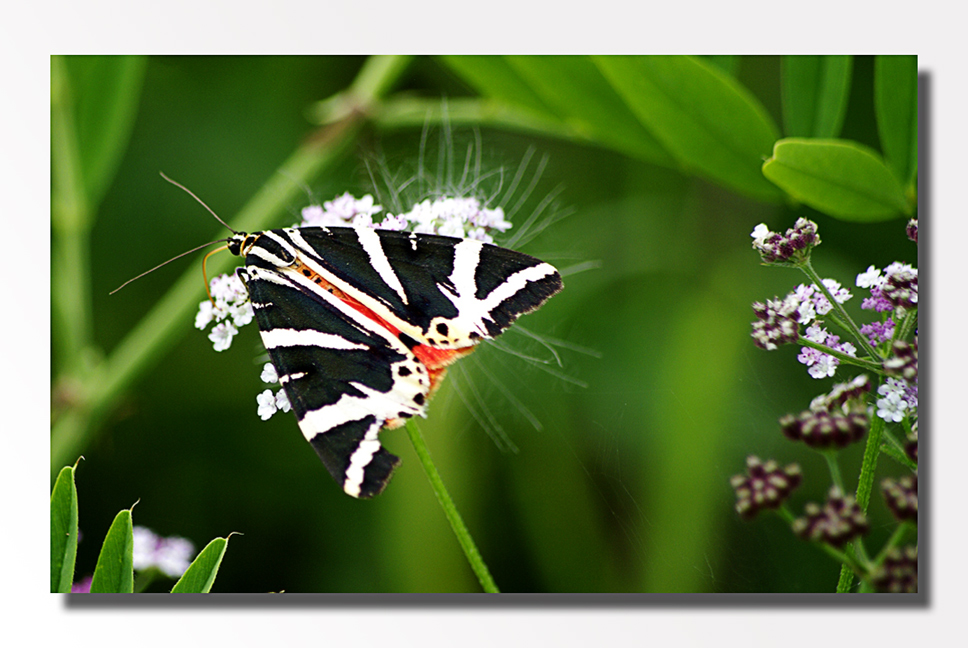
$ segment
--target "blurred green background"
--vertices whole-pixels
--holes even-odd
[[[481,90],[459,61],[420,57],[404,62],[387,103],[363,116],[337,159],[303,184],[278,170],[317,130],[312,116],[340,117],[338,102],[314,111],[314,104],[348,88],[366,62],[365,57],[149,57],[131,68],[137,93],[129,129],[89,230],[91,347],[108,357],[184,271],[197,273],[197,302],[202,299],[201,252],[154,272],[114,295],[107,293],[140,272],[195,245],[227,235],[202,208],[158,176],[159,170],[186,185],[229,222],[267,181],[292,185],[292,197],[270,226],[290,225],[302,207],[350,191],[360,195],[409,176],[417,166],[424,123],[430,124],[425,165],[439,171],[438,151],[449,153],[459,176],[478,132],[487,192],[503,192],[526,159],[523,186],[538,181],[514,222],[521,222],[555,191],[557,219],[522,249],[562,268],[566,290],[519,323],[532,333],[559,341],[560,367],[545,346],[526,334],[509,331],[497,346],[481,348],[453,371],[420,424],[433,457],[500,589],[509,592],[833,592],[840,568],[821,551],[795,538],[775,515],[742,523],[735,514],[729,476],[743,472],[747,454],[802,464],[805,479],[790,505],[798,515],[806,501],[822,501],[831,483],[822,457],[781,438],[777,417],[803,409],[835,380],[811,380],[790,346],[768,354],[751,343],[752,302],[784,294],[806,278],[795,270],[761,267],[748,235],[760,221],[781,232],[802,215],[818,222],[823,243],[813,256],[817,271],[848,286],[870,265],[917,261],[916,247],[904,237],[904,218],[869,225],[845,222],[803,207],[749,197],[686,173],[663,156],[634,155],[635,143],[610,125],[628,117],[593,112],[600,88],[590,78],[581,96],[589,100],[593,117],[547,128],[461,114],[461,99],[476,97]],[[161,534],[187,536],[198,546],[234,531],[214,592],[457,592],[480,591],[402,429],[383,433],[383,444],[403,460],[385,492],[370,502],[344,496],[305,443],[291,414],[261,422],[255,412],[263,350],[254,326],[243,329],[230,350],[218,355],[185,314],[179,312],[176,332],[98,420],[77,475],[82,541],[78,549],[76,579],[92,573],[102,538],[117,511],[138,501],[133,520]],[[709,61],[748,89],[776,124],[782,125],[780,57],[715,57]],[[874,114],[873,58],[855,57],[841,136],[880,149]],[[81,360],[57,339],[71,326],[54,313],[52,366],[54,426],[71,406],[71,368],[97,366],[100,355],[87,347]],[[894,527],[879,495],[871,503],[873,547],[882,543]],[[92,60],[65,60],[75,102]],[[863,446],[846,450],[840,467],[853,487]],[[504,451],[480,422],[482,412],[492,432],[502,430],[519,451]],[[445,101],[453,110],[448,127],[425,111]],[[547,78],[554,80],[556,57],[546,57]],[[863,322],[858,295],[847,308]],[[54,227],[54,264],[61,230]],[[898,472],[884,459],[884,475]]]

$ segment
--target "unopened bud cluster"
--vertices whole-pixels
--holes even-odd
[[[827,501],[822,507],[814,503],[808,503],[805,508],[805,516],[795,520],[792,526],[794,533],[805,540],[824,542],[839,548],[856,536],[865,534],[870,527],[865,515],[852,496],[842,494],[837,487],[832,487]]]
[[[875,571],[872,576],[872,582],[878,591],[888,593],[916,593],[918,589],[918,551],[916,546],[908,545],[902,549],[894,548],[889,551],[883,563]]]
[[[747,460],[747,475],[736,475],[731,478],[731,484],[737,495],[736,511],[746,519],[752,518],[763,509],[776,509],[788,499],[793,490],[799,486],[802,476],[798,464],[790,464],[782,469],[773,459],[763,463],[758,457],[750,456]]]
[[[884,479],[881,484],[881,489],[888,507],[896,519],[900,521],[908,521],[917,522],[918,514],[918,488],[916,475],[908,475],[896,480],[892,479]]]

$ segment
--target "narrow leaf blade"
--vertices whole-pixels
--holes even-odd
[[[782,99],[785,131],[788,136],[830,138],[838,136],[845,116],[849,94],[852,69],[852,56],[784,56],[782,63]]]
[[[133,532],[131,510],[122,510],[115,518],[105,538],[93,575],[90,593],[133,593]]]
[[[792,197],[820,211],[845,220],[864,222],[875,222],[897,217],[909,210],[901,185],[876,152],[856,143],[844,140],[819,140],[796,138],[788,138],[777,142],[772,157],[763,164],[763,174]]]
[[[918,128],[918,99],[917,56],[879,56],[875,58],[875,111],[881,144],[887,163],[904,184],[911,183],[917,170]]]
[[[140,56],[73,56],[66,59],[71,78],[82,173],[90,205],[96,206],[113,179],[129,140],[137,111],[147,59]]]
[[[209,593],[215,579],[227,546],[228,538],[216,538],[211,541],[199,554],[172,588],[171,593]]]
[[[50,567],[51,571],[51,593],[70,593],[73,580],[77,544],[78,522],[78,507],[76,486],[74,480],[74,467],[67,466],[61,470],[55,482],[51,497],[50,543],[51,555]]]
[[[778,130],[767,112],[747,90],[732,78],[699,59],[686,56],[595,56],[594,60],[643,125],[684,165],[726,187],[760,199],[777,200],[781,194],[761,174],[760,167],[778,136]]]

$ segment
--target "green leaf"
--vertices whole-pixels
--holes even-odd
[[[66,60],[74,106],[81,170],[88,200],[92,210],[98,205],[115,174],[128,143],[138,107],[146,61],[142,56],[69,56]]]
[[[68,466],[61,470],[55,482],[51,497],[50,543],[51,557],[50,563],[51,575],[51,592],[70,593],[73,580],[77,544],[78,524],[78,507],[76,486],[74,480],[75,467]]]
[[[918,154],[918,85],[916,56],[876,56],[875,61],[874,91],[875,95],[875,111],[881,144],[887,163],[904,184],[912,183],[917,170]]]
[[[554,116],[554,112],[509,63],[508,57],[496,56],[464,56],[448,55],[440,58],[444,62],[482,95],[507,102],[546,116]]]
[[[740,68],[740,56],[736,55],[702,55],[700,58],[729,76],[735,77]]]
[[[521,111],[530,112],[542,121],[560,124],[568,128],[547,128],[549,135],[561,137],[570,132],[571,139],[588,140],[636,158],[664,166],[672,166],[676,163],[656,139],[646,130],[588,57],[582,56],[446,56],[442,59],[485,97],[508,104]]]
[[[222,559],[227,547],[228,537],[213,539],[199,554],[172,588],[171,593],[209,593],[216,577]]]
[[[820,211],[845,220],[864,222],[881,221],[897,217],[909,209],[901,185],[876,152],[856,143],[844,140],[818,140],[790,138],[776,142],[772,157],[763,164],[762,170],[764,175],[794,198]]]
[[[101,549],[92,580],[90,593],[133,593],[133,533],[131,512],[129,508],[118,513],[109,529]]]
[[[744,87],[726,74],[696,58],[683,56],[594,56],[594,60],[643,125],[685,166],[724,186],[763,200],[777,200],[781,194],[760,174],[760,167],[778,136],[778,130],[766,111]]]
[[[507,61],[551,109],[556,116],[573,127],[578,132],[613,149],[634,157],[665,166],[673,166],[674,160],[651,133],[639,121],[628,105],[589,57],[585,56],[508,56]]]
[[[782,61],[782,90],[783,116],[786,134],[790,136],[828,138],[837,137],[840,133],[846,111],[851,81],[852,57],[844,55],[832,56],[785,56]]]

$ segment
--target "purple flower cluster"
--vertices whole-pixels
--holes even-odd
[[[811,347],[803,347],[797,357],[798,361],[807,366],[809,375],[817,379],[833,376],[840,362],[837,358]],[[804,337],[809,340],[823,345],[852,357],[856,355],[856,348],[849,342],[840,342],[839,336],[832,334],[817,324],[806,328]]]
[[[908,521],[917,522],[918,514],[918,488],[916,475],[908,475],[896,480],[888,478],[881,481],[881,488],[886,504],[896,519],[900,521]]]
[[[898,308],[916,308],[918,303],[918,271],[909,264],[895,262],[886,267],[883,272],[871,264],[865,272],[858,275],[855,282],[858,287],[870,289],[871,296],[863,300],[860,308],[880,312],[892,311]]]
[[[816,223],[803,218],[796,220],[795,226],[782,234],[771,232],[765,224],[760,224],[756,226],[751,234],[753,241],[753,246],[759,253],[764,263],[772,264],[801,263],[809,257],[810,250],[821,243]]]
[[[869,529],[869,523],[866,516],[852,496],[842,494],[837,487],[832,487],[827,501],[823,507],[811,502],[805,506],[805,516],[795,520],[792,527],[796,535],[806,540],[825,542],[835,547],[841,547],[854,537],[865,534]]]
[[[788,499],[793,490],[799,486],[802,476],[798,464],[791,464],[782,469],[773,459],[763,463],[757,456],[748,456],[747,461],[747,475],[736,475],[731,478],[731,484],[737,496],[736,510],[743,517],[747,519],[754,517],[761,510],[778,508]]]
[[[918,548],[913,545],[908,545],[903,549],[893,548],[888,552],[882,565],[877,568],[872,575],[872,582],[878,591],[889,593],[916,593],[918,589]]]

